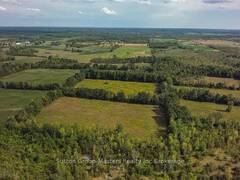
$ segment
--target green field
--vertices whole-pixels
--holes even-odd
[[[40,124],[47,123],[56,124],[73,125],[77,124],[81,127],[86,128],[92,128],[97,126],[105,128],[115,128],[117,124],[122,124],[124,128],[124,131],[135,137],[144,138],[149,137],[158,132],[159,129],[162,134],[165,130],[166,125],[162,113],[155,113],[159,110],[157,106],[147,105],[141,105],[122,103],[104,101],[96,100],[91,100],[75,98],[70,98],[64,97],[57,100],[50,105],[43,109],[41,113],[37,116],[37,120]]]
[[[93,53],[84,54],[84,51],[83,53],[79,52],[75,52],[60,50],[54,50],[44,49],[38,48],[37,51],[39,52],[35,53],[38,56],[45,57],[52,56],[56,56],[64,58],[72,59],[77,60],[82,63],[86,63],[90,62],[90,60],[97,58],[111,58],[115,56],[119,57],[120,58],[124,58],[140,56],[147,56],[151,54],[151,52],[149,48],[148,48],[146,44],[140,44],[134,45],[130,44],[126,44],[116,49],[112,52],[98,52],[100,51],[94,53],[94,50],[88,51]]]
[[[146,92],[152,95],[154,94],[156,89],[156,85],[152,83],[148,83],[130,82],[119,81],[105,80],[95,80],[87,79],[81,82],[76,85],[76,88],[83,88],[98,89],[102,89],[110,91],[114,93],[120,92],[121,91],[125,93],[127,95],[134,95],[140,92]]]
[[[39,57],[23,56],[15,56],[15,60],[11,61],[4,61],[0,62],[0,65],[7,63],[16,64],[26,64],[24,63],[33,64],[47,59],[43,57]]]
[[[15,62],[19,64],[30,63],[36,63],[47,59],[45,58],[36,57],[22,56],[15,56],[16,61]]]
[[[72,76],[79,71],[75,70],[71,70],[49,69],[30,69],[32,70],[27,70],[16,73],[0,78],[0,81],[7,82],[26,82],[30,83],[34,86],[35,85],[46,84],[50,84],[55,83],[64,84],[64,83],[68,77]]]
[[[240,91],[238,90],[234,90],[222,89],[206,88],[189,87],[186,86],[175,86],[176,89],[196,89],[209,90],[210,92],[210,93],[214,94],[227,95],[225,96],[231,95],[236,98],[240,98]]]
[[[211,114],[212,113],[220,113],[222,114],[224,119],[231,120],[235,120],[239,121],[240,119],[239,113],[240,111],[240,107],[236,106],[233,107],[232,112],[225,112],[225,111],[227,107],[226,105],[221,105],[213,103],[202,102],[190,101],[185,100],[181,100],[180,103],[182,106],[186,106],[194,116],[199,117],[205,117]]]
[[[8,116],[15,115],[20,109],[29,104],[32,100],[33,99],[39,98],[45,95],[47,93],[44,91],[38,91],[20,90],[1,89],[0,90],[0,97],[1,101],[0,106],[0,122],[1,122],[7,119]]]

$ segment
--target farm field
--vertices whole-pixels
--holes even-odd
[[[16,114],[22,108],[27,105],[34,99],[40,98],[46,94],[46,91],[39,91],[21,90],[16,90],[4,89],[0,89],[0,97],[1,101],[0,106],[0,123],[1,123],[6,120],[8,116],[11,116]]]
[[[201,39],[203,40],[199,39],[201,40],[194,40],[193,43],[198,44],[205,45],[209,45],[207,46],[211,45],[220,46],[235,47],[240,47],[240,43],[238,42],[236,42],[228,40],[207,40]]]
[[[60,50],[54,50],[44,49],[38,48],[37,50],[38,52],[34,54],[42,57],[55,56],[71,59],[77,60],[82,63],[89,63],[90,61],[91,60],[97,58],[111,58],[115,56],[120,58],[124,58],[140,56],[149,56],[150,54],[150,49],[144,44],[141,45],[143,46],[138,45],[134,46],[135,45],[124,45],[116,49],[112,52],[92,53],[86,54],[79,52],[75,52]]]
[[[52,69],[30,69],[32,70],[27,70],[16,73],[0,78],[0,81],[7,82],[27,82],[33,84],[31,85],[50,84],[55,83],[64,84],[67,78],[73,75],[79,71],[75,70],[62,70],[56,69],[58,70]]]
[[[30,56],[15,56],[15,59],[17,60],[13,61],[19,64],[30,63],[36,63],[41,61],[46,60],[46,58],[34,57],[30,57],[32,56],[28,57]]]
[[[83,57],[79,54],[81,53],[68,51],[61,50],[57,50],[43,49],[38,48],[37,50],[38,52],[34,54],[40,57],[44,57],[55,56],[57,57],[70,59],[77,60],[82,63],[89,63],[91,59],[92,58],[87,57]]]
[[[98,89],[102,89],[113,92],[114,93],[121,92],[121,91],[125,93],[127,95],[134,95],[140,92],[146,92],[152,95],[154,95],[156,90],[156,85],[152,83],[148,83],[132,82],[119,81],[105,80],[95,80],[87,79],[81,82],[76,85],[76,88],[83,88]]]
[[[43,57],[39,57],[23,56],[15,56],[15,60],[11,61],[3,61],[1,62],[0,60],[0,65],[7,63],[16,64],[26,64],[24,63],[33,64],[47,59]]]
[[[76,124],[83,128],[92,128],[96,126],[106,128],[115,128],[117,124],[122,124],[126,133],[128,133],[134,137],[142,138],[146,138],[150,137],[155,134],[160,130],[162,133],[165,129],[165,121],[162,113],[156,113],[159,107],[148,105],[141,105],[121,103],[104,101],[96,100],[90,100],[84,99],[63,97],[57,100],[50,105],[43,109],[41,113],[36,117],[37,121],[41,124],[48,123],[53,124],[57,124],[72,125]]]
[[[156,52],[155,55],[159,57],[164,57],[169,56],[173,57],[177,60],[183,63],[189,64],[194,66],[203,65],[201,64],[210,65],[216,65],[226,67],[227,65],[221,61],[219,60],[223,57],[222,56],[221,52],[217,51],[202,49],[195,49],[195,51],[190,49],[170,49],[166,50],[161,50]]]
[[[180,103],[182,106],[186,106],[194,116],[199,117],[206,117],[212,113],[220,113],[222,114],[224,119],[230,120],[234,120],[239,121],[240,119],[239,113],[240,111],[240,107],[236,106],[233,107],[232,112],[225,112],[225,111],[227,107],[226,105],[221,105],[213,103],[202,102],[190,101],[185,100],[181,100]]]
[[[175,86],[176,89],[199,89],[208,90],[212,93],[214,94],[227,95],[231,95],[236,98],[240,98],[240,90],[233,90],[223,89],[207,88],[190,87],[184,86]]]

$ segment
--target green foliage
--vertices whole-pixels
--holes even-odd
[[[228,101],[227,106],[226,112],[231,112],[233,107],[234,103],[233,101]]]

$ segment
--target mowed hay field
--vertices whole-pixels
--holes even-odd
[[[21,90],[16,90],[4,89],[0,89],[0,97],[1,101],[0,106],[0,123],[6,120],[7,120],[8,116],[10,116],[14,115],[20,110],[27,105],[34,99],[40,98],[46,94],[46,91],[39,91]]]
[[[163,114],[156,111],[160,111],[157,106],[147,105],[142,105],[122,103],[105,101],[74,98],[63,97],[57,100],[50,105],[43,109],[41,113],[36,117],[37,121],[41,124],[48,123],[57,125],[61,124],[66,125],[77,125],[80,127],[89,129],[97,126],[105,128],[115,128],[117,124],[122,124],[124,128],[124,132],[128,133],[130,136],[138,138],[146,138],[150,137],[159,132],[165,132],[166,125]]]
[[[126,44],[118,48],[111,52],[105,52],[99,53],[81,54],[81,52],[74,52],[62,50],[52,50],[39,48],[35,49],[38,51],[35,55],[43,57],[54,56],[56,56],[64,58],[77,60],[82,63],[89,63],[90,61],[91,60],[97,58],[105,58],[103,59],[111,58],[115,56],[120,58],[124,58],[142,56],[149,56],[151,55],[151,51],[147,46],[146,44],[139,44],[135,45],[131,44]]]
[[[190,101],[185,100],[181,100],[180,103],[182,106],[186,106],[194,116],[199,117],[206,117],[212,113],[220,113],[222,114],[224,119],[240,121],[240,107],[238,106],[234,106],[231,112],[225,112],[227,105],[221,105],[213,103],[202,102]]]
[[[81,53],[68,51],[62,50],[56,50],[44,49],[38,48],[36,49],[38,52],[34,54],[41,57],[57,56],[55,57],[57,57],[69,59],[77,60],[82,63],[89,63],[91,59],[90,57],[83,57],[79,54]]]
[[[16,73],[0,78],[0,81],[7,82],[27,82],[33,84],[31,85],[50,84],[55,83],[64,84],[67,78],[71,77],[72,76],[79,71],[75,70],[71,70],[53,69],[30,69],[32,70],[27,70]]]
[[[134,95],[140,92],[144,92],[154,95],[154,94],[156,90],[156,85],[153,83],[148,83],[130,82],[121,81],[103,80],[95,80],[87,79],[81,82],[76,85],[76,88],[83,88],[98,89],[102,89],[113,92],[114,93],[121,92],[121,91],[125,93],[127,95]]]
[[[38,57],[24,56],[15,56],[15,60],[16,59],[14,62],[18,64],[32,63],[36,63],[47,59],[42,57]]]

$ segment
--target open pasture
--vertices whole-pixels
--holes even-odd
[[[97,80],[87,79],[81,82],[76,85],[76,88],[83,88],[98,89],[102,89],[113,92],[114,93],[121,92],[121,91],[125,93],[127,95],[134,95],[140,92],[146,92],[152,95],[154,95],[154,94],[156,90],[156,85],[152,83],[148,83],[130,82],[121,81],[103,80]]]
[[[18,64],[32,63],[36,63],[47,59],[45,58],[37,57],[23,56],[15,56],[15,60],[16,59],[14,62]]]
[[[45,95],[46,93],[46,91],[39,91],[21,90],[16,90],[4,89],[0,89],[0,97],[1,101],[0,106],[0,123],[7,119],[9,115],[10,116],[15,115],[19,110],[30,103],[33,99],[39,98]]]
[[[211,40],[207,39],[209,40],[203,39],[199,39],[201,40],[193,40],[193,43],[203,45],[212,46],[210,45],[215,46],[220,46],[235,47],[240,47],[240,43],[238,42],[236,42],[228,40],[212,39]]]
[[[220,53],[216,51],[203,49],[195,47],[195,51],[191,49],[176,49],[160,50],[156,50],[154,53],[155,56],[162,57],[172,57],[181,62],[195,66],[201,65],[203,64],[212,65],[216,65],[227,66],[223,62],[218,59],[221,59],[221,53]]]
[[[79,71],[75,70],[71,70],[49,69],[30,69],[32,70],[27,70],[16,73],[2,77],[1,79],[0,77],[0,81],[7,82],[27,82],[33,85],[47,84],[51,84],[55,83],[64,84],[67,78],[71,77],[72,76]]]
[[[140,56],[149,56],[151,53],[150,49],[148,48],[146,44],[142,44],[142,46],[139,45],[139,44],[135,46],[131,44],[132,45],[129,45],[125,44],[116,49],[111,52],[106,52],[106,48],[99,50],[89,48],[85,48],[86,51],[81,53],[82,52],[75,52],[60,50],[54,50],[44,49],[38,48],[37,51],[39,52],[35,53],[35,55],[43,57],[54,56],[71,59],[77,60],[82,63],[86,63],[90,62],[90,60],[97,58],[101,58],[106,59],[115,57],[115,56],[119,58],[124,58]]]
[[[25,63],[29,64],[33,64],[47,59],[43,57],[39,57],[23,56],[15,56],[15,60],[9,61],[0,61],[0,65],[7,63],[16,64],[25,64]]]
[[[34,54],[40,57],[46,57],[53,56],[63,58],[77,60],[82,63],[88,63],[90,62],[90,58],[87,57],[83,57],[79,54],[81,53],[75,52],[60,50],[44,49],[38,48],[37,50],[38,52]]]
[[[239,113],[240,111],[240,107],[236,106],[234,106],[231,112],[226,112],[225,110],[227,109],[227,105],[221,105],[213,103],[202,102],[190,101],[185,100],[181,100],[180,103],[182,106],[186,106],[194,116],[199,117],[206,117],[211,114],[214,113],[218,113],[222,114],[224,119],[230,120],[234,120],[239,121],[240,119]]]
[[[36,117],[37,121],[41,124],[48,123],[52,124],[75,125],[79,125],[80,127],[89,129],[97,126],[105,128],[115,128],[117,124],[122,124],[124,128],[124,131],[134,137],[143,138],[147,138],[152,136],[158,132],[165,132],[166,127],[164,118],[162,113],[160,113],[157,106],[147,105],[142,105],[122,103],[105,101],[95,100],[91,100],[75,98],[70,98],[64,97],[57,100],[50,105],[43,109],[41,113]]]

